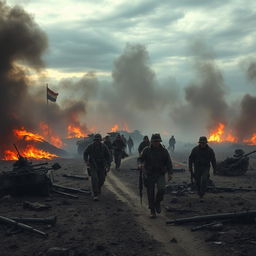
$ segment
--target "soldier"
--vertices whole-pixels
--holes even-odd
[[[212,148],[209,147],[207,143],[208,143],[207,138],[203,136],[199,138],[199,145],[193,148],[191,153],[189,157],[189,170],[191,173],[191,182],[192,180],[192,183],[194,178],[196,183],[198,194],[201,198],[203,197],[207,189],[208,179],[209,181],[210,162],[212,165],[213,169],[213,173],[216,174],[216,163],[215,154]],[[194,170],[193,172],[193,168],[194,166]]]
[[[140,155],[141,153],[145,147],[149,146],[150,144],[150,140],[149,142],[148,136],[144,136],[143,140],[140,144],[138,148],[138,151]]]
[[[161,144],[162,140],[160,134],[152,134],[150,146],[145,147],[141,155],[138,160],[139,160],[140,164],[144,166],[144,183],[147,188],[148,202],[149,207],[150,211],[150,218],[156,218],[156,212],[161,214],[161,206],[160,204],[163,199],[165,191],[165,175],[168,171],[168,180],[171,180],[172,176],[172,162],[170,156],[168,152]],[[157,184],[157,192],[155,196],[155,187]]]
[[[169,140],[169,149],[168,147],[169,151],[170,151],[174,152],[175,148],[176,141],[174,137],[175,136],[171,136],[171,138]]]
[[[129,150],[129,154],[133,153],[132,152],[132,149],[134,145],[134,143],[131,137],[129,135],[129,139],[128,139],[127,143]]]
[[[109,151],[110,155],[110,161],[112,164],[113,158],[113,154],[112,149],[113,151],[112,144],[110,138],[110,137],[108,134],[106,137],[105,135],[104,142],[104,143],[107,147]]]
[[[124,151],[126,147],[126,145],[122,139],[119,133],[116,138],[112,144],[112,146],[114,151],[114,155],[115,165],[116,170],[120,170],[121,160],[124,154]]]
[[[94,142],[88,146],[84,152],[84,160],[89,168],[90,172],[89,174],[91,177],[91,181],[94,201],[98,201],[98,197],[101,193],[101,188],[104,183],[106,174],[106,171],[108,171],[111,163],[110,160],[110,154],[108,149],[106,145],[102,143],[102,138],[100,134],[96,134],[94,137]]]

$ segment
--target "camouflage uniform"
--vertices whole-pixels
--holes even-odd
[[[170,176],[172,173],[172,162],[169,154],[167,150],[160,144],[157,146],[151,144],[151,145],[143,149],[140,159],[139,160],[144,166],[145,171],[144,172],[144,183],[147,188],[148,202],[149,208],[151,211],[151,217],[155,217],[155,209],[159,213],[161,212],[160,203],[163,199],[165,192],[165,175],[167,171]],[[161,142],[161,138],[159,134],[152,134],[151,142],[157,141]],[[157,192],[155,196],[155,185],[157,185]]]
[[[143,140],[140,144],[138,148],[138,151],[140,155],[141,153],[145,147],[149,146],[150,144],[150,140],[149,142],[148,136],[144,136]]]
[[[208,180],[209,180],[210,163],[211,163],[215,174],[216,167],[216,163],[215,154],[212,148],[209,147],[207,143],[207,138],[205,137],[200,137],[198,146],[194,147],[189,157],[189,169],[191,173],[193,173],[194,178],[196,182],[197,189],[199,197],[203,197],[207,189]],[[201,145],[203,142],[204,146]],[[194,172],[193,169],[193,165],[194,167]]]
[[[97,199],[97,197],[101,192],[101,188],[104,183],[106,174],[106,167],[109,167],[111,162],[110,161],[110,154],[108,149],[107,146],[102,143],[101,142],[101,135],[97,134],[95,136],[94,142],[88,146],[84,152],[84,159],[86,163],[89,163],[90,169],[91,181],[94,198]]]
[[[116,168],[117,169],[119,169],[121,164],[121,160],[123,156],[126,145],[122,139],[120,135],[118,135],[114,142],[113,141],[112,145],[114,152],[114,157]]]

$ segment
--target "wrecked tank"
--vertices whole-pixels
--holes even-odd
[[[56,170],[62,167],[57,163],[56,163],[49,167],[47,163],[32,164],[28,159],[22,156],[18,152],[18,159],[13,165],[13,170],[6,172],[2,172],[0,175],[0,196],[9,194],[14,196],[23,195],[37,195],[48,196],[51,189],[52,183],[48,172],[51,170]]]
[[[254,154],[256,151],[253,151],[246,154],[244,154],[244,151],[240,149],[236,149],[234,154],[233,157],[229,157],[227,158],[223,161],[217,164],[216,169],[216,173],[217,175],[228,176],[239,176],[244,175],[247,171],[249,167],[249,155]]]

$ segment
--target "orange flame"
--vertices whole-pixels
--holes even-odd
[[[27,158],[32,159],[51,159],[59,156],[56,155],[37,148],[32,145],[27,145],[25,149],[21,150],[21,155]],[[18,160],[18,157],[16,153],[11,151],[12,150],[6,150],[4,153],[3,161],[4,160]]]
[[[40,142],[44,141],[44,137],[38,134],[33,133],[25,130],[23,126],[20,130],[16,129],[13,130],[14,134],[20,139],[24,139],[26,141],[40,141]]]
[[[39,126],[43,133],[46,138],[49,137],[49,140],[51,144],[59,148],[61,148],[65,145],[64,144],[60,137],[55,134],[54,133],[49,127],[46,123],[42,122],[41,122]]]
[[[67,130],[68,134],[68,138],[80,138],[85,137],[88,135],[82,131],[81,128],[82,127],[72,125],[68,125]]]
[[[256,143],[256,133],[255,133],[251,136],[252,137],[248,139],[244,139],[243,142],[248,144],[251,145],[255,145]]]
[[[17,154],[11,151],[12,150],[7,150],[5,151],[4,152],[4,158],[3,156],[2,160],[18,160]]]
[[[117,132],[119,130],[119,126],[116,124],[111,128],[111,132]]]
[[[225,125],[223,123],[219,123],[217,128],[211,132],[210,137],[209,135],[208,141],[213,142],[219,142],[217,143],[224,142],[233,142],[233,143],[238,141],[238,139],[232,135],[232,131],[231,131],[228,133],[225,132]]]

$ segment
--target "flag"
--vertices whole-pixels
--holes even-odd
[[[49,100],[53,102],[57,102],[56,101],[58,94],[59,93],[56,93],[47,87],[47,100]]]

